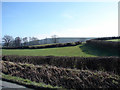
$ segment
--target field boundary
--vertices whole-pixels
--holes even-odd
[[[116,74],[102,71],[98,71],[84,70],[70,69],[64,68],[60,68],[53,66],[47,66],[41,65],[39,66],[35,65],[33,66],[21,63],[16,63],[5,61],[0,62],[3,64],[3,68],[2,72],[5,74],[6,74],[23,78],[33,81],[38,82],[42,82],[46,84],[49,84],[53,86],[58,86],[64,88],[70,89],[85,88],[99,88],[103,87],[103,88],[107,87],[114,88],[119,88],[120,86],[120,77],[117,75]]]
[[[2,60],[4,61],[8,61],[18,63],[24,63],[38,65],[50,65],[59,67],[68,68],[74,68],[81,69],[86,70],[84,69],[97,70],[102,70],[107,71],[114,72],[118,74],[120,74],[120,57],[75,57],[59,56],[25,56],[9,55],[4,55],[6,56],[2,56]]]
[[[80,44],[82,44],[82,42],[77,41],[79,42],[67,43],[60,43],[48,45],[44,45],[40,46],[42,45],[38,46],[39,45],[35,46],[28,46],[14,47],[2,47],[2,49],[39,49],[50,48],[63,47],[72,46],[76,46]]]

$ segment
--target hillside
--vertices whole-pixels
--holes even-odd
[[[75,46],[63,47],[52,48],[38,49],[2,49],[2,54],[5,55],[17,55],[32,56],[51,56],[49,55],[56,56],[76,56],[85,57],[89,57],[104,56],[118,56],[118,52],[116,51],[115,50],[113,54],[113,50],[102,50],[98,48],[92,47],[94,46],[86,45],[84,42],[83,44]]]
[[[46,88],[50,89],[53,88],[60,89],[58,88],[67,89],[88,88],[119,88],[120,86],[120,67],[119,69],[120,61],[119,63],[120,59],[119,57],[106,57],[109,56],[119,56],[118,50],[113,47],[114,48],[109,48],[109,43],[112,43],[111,46],[116,46],[112,44],[116,43],[118,42],[112,42],[100,40],[90,40],[85,43],[80,43],[79,45],[74,43],[70,44],[63,44],[62,47],[57,47],[62,45],[60,44],[56,45],[50,44],[41,45],[29,46],[27,47],[31,47],[28,49],[23,49],[25,48],[19,49],[10,49],[12,48],[6,49],[2,49],[2,54],[3,54],[1,63],[3,67],[2,70],[3,76],[2,74],[2,79],[8,80],[25,85],[29,85],[29,87],[40,89],[41,88]],[[100,56],[106,56],[104,57],[98,57]],[[38,46],[39,48],[34,48]],[[108,46],[104,46],[104,45],[108,45]],[[35,49],[31,48],[32,47],[35,47],[33,48]],[[42,48],[41,49],[40,47],[44,47]]]
[[[120,39],[112,39],[110,40],[106,40],[109,41],[113,41],[117,42],[120,41]]]

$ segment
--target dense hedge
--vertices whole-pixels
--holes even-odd
[[[71,46],[75,46],[81,44],[82,42],[77,41],[79,42],[67,43],[60,43],[47,45],[35,46],[28,46],[14,47],[2,47],[2,49],[37,49],[48,48],[61,47]]]
[[[120,39],[120,36],[116,37],[104,37],[92,39],[93,40],[107,40],[116,39]]]
[[[84,70],[68,69],[64,68],[60,68],[53,66],[46,66],[42,65],[38,66],[25,64],[18,63],[14,63],[6,61],[5,61],[0,62],[2,65],[2,72],[9,75],[20,77],[26,79],[28,79],[32,81],[38,82],[42,82],[46,84],[49,84],[53,86],[62,86],[63,88],[72,89],[89,88],[120,88],[120,78],[116,75],[112,73],[109,73],[101,71],[96,71]]]
[[[85,71],[85,69],[96,70],[103,70],[118,73],[116,74],[120,74],[120,58],[118,57],[70,57],[64,56],[66,57],[60,56],[62,57],[54,56],[20,56],[6,55],[8,56],[4,56],[3,55],[2,60],[7,61],[16,62],[16,63],[20,62],[23,63],[27,63],[37,65],[42,65],[46,64],[59,67],[70,68],[84,69]]]
[[[119,53],[120,49],[120,42],[107,41],[101,40],[88,40],[87,39],[86,44],[93,45],[96,47],[103,49],[108,49],[117,50],[119,55],[120,55]]]

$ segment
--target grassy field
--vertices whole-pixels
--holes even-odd
[[[79,46],[75,46],[65,47],[53,48],[39,49],[22,49],[24,50],[17,49],[13,50],[15,49],[11,50],[13,49],[7,50],[9,49],[3,49],[2,52],[3,55],[19,55],[34,56],[47,56],[51,55],[56,56],[95,56],[93,55],[87,54],[83,52],[82,52],[81,48],[78,47],[81,46],[80,44]]]
[[[114,42],[120,41],[120,39],[113,39],[111,40],[105,40],[108,41],[116,41]]]
[[[81,45],[74,46],[64,47],[53,48],[39,49],[3,49],[2,52],[3,55],[18,55],[33,56],[51,56],[49,55],[56,56],[73,56],[88,57],[103,56],[118,56],[118,52],[114,52],[111,50],[103,50],[96,48],[92,46],[89,46],[85,44],[83,44]]]

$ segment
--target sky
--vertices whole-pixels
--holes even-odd
[[[15,37],[19,36],[20,37],[36,37],[40,39],[49,38],[51,38],[51,36],[56,35],[59,37],[101,37],[114,36],[118,36],[118,3],[116,2],[3,2],[2,5],[2,36],[7,35],[9,35]]]

